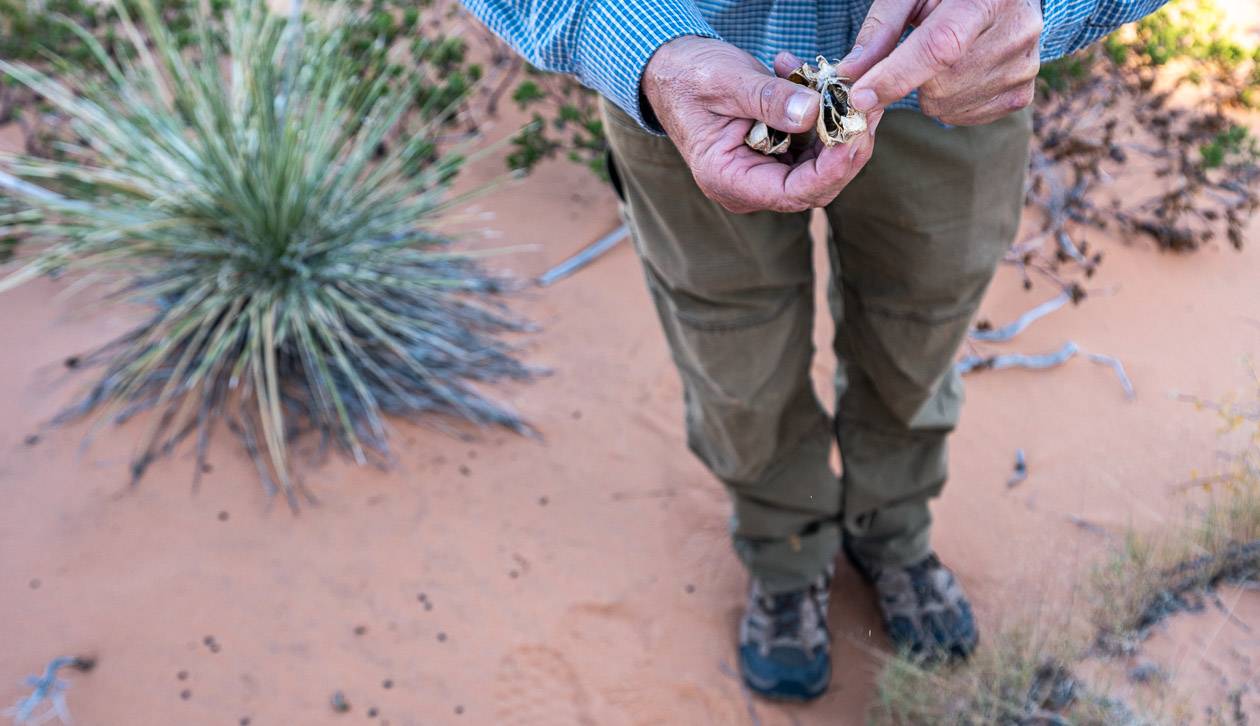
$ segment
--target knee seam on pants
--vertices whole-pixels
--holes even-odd
[[[774,476],[791,463],[794,457],[800,449],[813,439],[826,442],[825,444],[829,449],[832,444],[834,434],[830,422],[824,422],[805,431],[799,438],[788,445],[783,447],[779,455],[767,464],[756,479],[744,481],[722,479],[724,484],[743,496],[741,489],[747,487],[755,487]]]
[[[873,433],[896,438],[916,440],[938,438],[952,432],[956,426],[943,426],[928,428],[896,428],[871,424],[864,419],[845,415],[837,415],[834,419],[835,426],[837,433],[841,424]]]
[[[728,332],[760,326],[774,321],[783,316],[798,299],[798,295],[794,294],[786,297],[774,308],[768,311],[750,314],[727,321],[717,322],[704,321],[683,311],[672,305],[672,312],[679,322],[693,329],[706,332]]]
[[[680,323],[694,330],[719,333],[747,329],[772,322],[782,317],[791,307],[802,299],[802,295],[807,288],[803,285],[793,287],[773,308],[721,321],[706,321],[681,309],[676,303],[670,288],[645,255],[642,261],[646,271],[649,285],[655,288],[657,293],[666,300],[670,314]],[[697,297],[692,293],[681,291],[684,296]]]
[[[978,309],[978,302],[969,301],[959,308],[944,311],[934,314],[910,310],[899,310],[863,302],[860,298],[855,295],[859,306],[864,313],[871,315],[899,320],[906,320],[912,322],[929,325],[938,325],[953,322],[959,319],[969,317]]]

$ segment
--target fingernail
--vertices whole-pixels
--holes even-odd
[[[816,104],[816,94],[806,91],[801,91],[793,94],[789,99],[787,106],[787,113],[789,120],[796,124],[802,123],[809,112]]]
[[[865,112],[872,110],[878,103],[878,99],[874,91],[864,88],[853,92],[850,97],[850,102],[853,107],[860,111]]]
[[[859,45],[855,45],[850,51],[842,60],[841,62],[850,62],[858,60],[861,56],[863,52],[863,46]]]

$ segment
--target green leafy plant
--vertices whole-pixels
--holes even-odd
[[[525,70],[528,77],[517,85],[511,97],[520,109],[532,111],[532,121],[512,141],[514,149],[507,159],[508,166],[515,170],[531,170],[539,163],[562,152],[572,162],[585,165],[601,179],[608,180],[606,156],[607,143],[595,93],[568,78],[551,74],[529,67]]]
[[[481,270],[473,256],[452,251],[438,225],[453,203],[445,192],[463,157],[435,150],[435,121],[412,121],[418,77],[362,79],[343,19],[334,14],[322,23],[295,15],[287,21],[268,12],[262,0],[229,0],[221,36],[208,14],[192,13],[192,44],[181,44],[152,0],[135,0],[142,22],[133,22],[126,6],[115,5],[130,53],[111,53],[86,27],[69,25],[104,70],[103,78],[62,69],[56,78],[29,64],[0,61],[1,71],[37,92],[70,120],[80,144],[68,143],[63,161],[26,156],[3,158],[0,189],[35,212],[0,223],[0,237],[20,230],[34,250],[0,284],[2,290],[52,272],[78,271],[115,280],[114,296],[140,301],[150,311],[147,320],[78,362],[104,369],[91,390],[59,420],[96,413],[98,422],[124,421],[148,409],[150,428],[132,464],[134,481],[154,459],[192,436],[200,473],[211,433],[222,425],[240,434],[269,490],[282,492],[295,507],[301,490],[291,471],[290,441],[307,430],[361,463],[388,458],[385,415],[411,417],[435,413],[526,431],[519,417],[479,393],[475,384],[531,374],[497,334],[523,327],[492,300],[503,282]]]

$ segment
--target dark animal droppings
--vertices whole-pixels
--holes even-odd
[[[356,636],[361,636],[365,634],[367,630],[366,626],[362,625],[358,625],[352,630]]]
[[[39,443],[40,439],[40,436],[36,434],[31,434],[25,437],[24,442],[26,446],[33,446]]]
[[[470,468],[464,464],[459,467],[459,473],[464,476],[469,476],[471,472]]]
[[[370,707],[367,712],[367,716],[370,718],[375,718],[378,714],[378,710],[374,707]]]
[[[549,502],[548,496],[540,496],[537,503],[541,506],[546,506]]]
[[[686,593],[691,594],[695,592],[695,586],[691,584],[686,584],[685,589]]]
[[[332,694],[330,701],[330,704],[333,711],[339,713],[344,713],[350,711],[350,706],[345,697],[342,691],[337,691]]]
[[[29,586],[31,590],[39,589],[42,583],[40,579],[36,578],[32,578],[29,582]]]
[[[440,642],[445,642],[447,639],[447,635],[443,632],[439,632],[437,635],[437,640]]]
[[[464,711],[464,707],[461,705],[457,705],[454,710],[455,714],[457,715],[461,715]]]
[[[228,521],[230,514],[226,510],[218,512],[218,521]]]
[[[189,689],[185,689],[180,692],[180,698],[184,700],[189,700],[192,694]]]
[[[251,721],[249,717],[242,717],[239,721],[239,726],[250,726]]]
[[[386,689],[391,689],[393,686],[393,681],[390,679],[385,679],[382,683],[382,687]]]
[[[181,670],[176,674],[178,680],[183,681],[187,680],[189,676],[189,672],[185,670]]]

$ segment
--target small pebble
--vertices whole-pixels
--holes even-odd
[[[218,513],[218,520],[222,522],[228,521],[230,514],[225,510]]]
[[[250,726],[251,720],[249,717],[241,717],[239,720],[239,726]]]
[[[517,570],[512,570],[510,571],[509,572],[509,577],[513,579],[519,578],[519,574]]]
[[[1128,677],[1132,682],[1142,684],[1147,684],[1163,679],[1164,674],[1162,670],[1156,663],[1144,660],[1129,670]]]
[[[583,413],[579,410],[574,410],[572,413],[572,418],[576,420],[581,418]]]
[[[25,445],[29,446],[33,446],[39,443],[40,439],[40,436],[36,434],[31,434],[26,436],[24,440]]]
[[[360,636],[364,635],[367,631],[367,627],[363,625],[359,625],[354,627],[353,631],[355,636]]]
[[[437,640],[440,642],[445,642],[447,639],[447,635],[443,632],[439,632],[437,635]]]
[[[66,368],[72,369],[77,368],[81,363],[81,359],[77,356],[70,356],[65,359],[64,364]]]
[[[376,707],[370,707],[367,712],[367,716],[370,718],[374,718],[378,715],[378,711]]]
[[[345,697],[342,691],[338,690],[331,695],[330,704],[333,711],[339,713],[344,713],[350,711],[350,706]]]
[[[540,496],[537,503],[541,506],[546,506],[549,502],[549,498],[546,496]]]
[[[213,465],[209,463],[205,463],[202,467],[202,473],[207,474],[212,473],[214,469]]]
[[[459,473],[464,476],[469,476],[471,472],[470,468],[465,465],[460,465],[459,469]]]
[[[189,700],[191,697],[191,690],[185,689],[180,692],[180,698],[184,700]]]
[[[182,670],[177,673],[177,680],[184,681],[188,679],[189,675],[188,671]]]
[[[695,591],[695,586],[691,584],[687,584],[685,587],[685,592],[689,594],[693,594]]]
[[[32,578],[29,582],[30,589],[34,590],[39,589],[42,584],[41,580],[38,578]]]
[[[382,687],[385,689],[390,689],[393,687],[393,683],[392,679],[385,679],[382,683]]]
[[[463,714],[465,708],[461,705],[457,705],[454,710],[455,714],[459,715]]]

